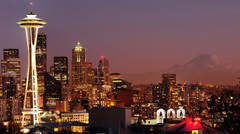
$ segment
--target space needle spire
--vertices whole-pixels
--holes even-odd
[[[32,14],[32,8],[33,3],[32,2],[30,3],[31,9],[31,10],[30,10]]]
[[[26,85],[24,100],[24,104],[22,114],[23,114],[22,119],[22,127],[28,124],[31,125],[39,124],[41,120],[40,118],[40,114],[41,110],[39,107],[38,98],[38,85],[37,81],[36,62],[36,45],[37,41],[38,29],[43,27],[43,25],[47,23],[42,20],[43,19],[37,18],[37,15],[32,12],[32,3],[30,3],[31,8],[31,12],[26,15],[28,16],[20,20],[17,24],[20,24],[20,27],[25,29],[28,51],[28,67]],[[30,115],[31,119],[31,122],[29,123],[26,122],[26,115]],[[31,100],[30,104],[32,105],[27,105],[27,101]],[[29,98],[31,99],[26,99]]]

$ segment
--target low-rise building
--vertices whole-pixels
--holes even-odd
[[[75,111],[70,113],[62,113],[61,116],[61,121],[64,122],[71,122],[76,121],[81,122],[87,124],[89,123],[89,113],[85,110],[77,110],[79,111]]]
[[[92,133],[112,133],[114,134],[126,131],[128,125],[131,125],[131,109],[129,108],[115,108],[111,109],[90,109],[89,112],[89,132]]]
[[[19,124],[22,124],[22,115],[14,115],[14,120],[13,118],[14,122],[15,122]],[[25,115],[24,119],[25,117],[25,121],[28,125],[31,121],[31,119],[30,115]]]

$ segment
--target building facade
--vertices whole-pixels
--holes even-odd
[[[95,107],[106,107],[107,103],[107,94],[105,89],[102,84],[93,84],[92,88],[89,89],[89,106],[90,108]]]
[[[54,57],[54,76],[56,80],[60,81],[63,85],[67,85],[69,84],[68,75],[68,57]]]
[[[3,75],[8,73],[9,75],[9,73],[13,74],[13,72],[16,76],[15,75],[16,81],[15,80],[16,86],[16,90],[17,94],[23,94],[22,88],[21,71],[21,60],[19,56],[19,50],[17,49],[4,49],[3,52],[3,57],[4,57],[2,61],[1,59],[1,72]]]
[[[72,88],[74,91],[73,98],[78,99],[82,99],[87,97],[89,93],[89,90],[94,82],[94,70],[92,67],[92,62],[88,61],[86,61],[86,49],[81,46],[79,42],[78,43],[74,49],[72,49],[72,73],[71,71],[72,77]]]
[[[101,60],[99,60],[99,65],[97,66],[96,73],[96,78],[95,82],[97,83],[101,83],[103,85],[110,85],[110,72],[109,63],[107,59],[103,56],[101,56]]]
[[[86,49],[81,46],[79,42],[78,43],[73,50],[72,48],[72,87],[74,90],[74,98],[81,98],[83,97],[85,93],[83,93],[86,88],[86,74],[87,76],[86,69]]]
[[[89,113],[85,110],[78,110],[80,111],[76,111],[69,113],[62,113],[61,116],[61,121],[64,122],[71,122],[76,121],[88,124],[89,122]]]
[[[172,85],[176,85],[176,74],[162,74],[162,83],[168,86]]]
[[[19,50],[17,49],[4,49],[3,52],[3,59],[8,59],[15,58],[19,58]]]
[[[49,74],[50,73],[45,72],[44,75],[44,81],[45,89],[43,97],[43,100],[44,110],[52,110],[56,109],[56,103],[57,101],[61,101],[62,99],[61,83],[54,78],[54,77]]]
[[[17,92],[16,85],[16,74],[14,73],[4,73],[2,76],[2,94],[3,92],[2,96],[6,97],[8,99],[15,97]]]
[[[47,70],[47,41],[46,34],[42,33],[39,33],[37,38],[36,53],[36,67],[37,71],[38,85],[38,89],[39,95],[43,95],[44,91],[44,72],[48,71]]]
[[[153,102],[157,104],[159,105],[157,106],[164,109],[168,109],[169,101],[169,88],[164,84],[161,83],[159,84],[155,86],[154,85],[152,90],[153,98]]]

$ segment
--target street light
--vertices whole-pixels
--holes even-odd
[[[30,131],[30,129],[26,128],[24,128],[19,131],[25,134],[29,133]]]

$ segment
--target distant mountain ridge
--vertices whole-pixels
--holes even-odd
[[[161,70],[160,72],[165,73],[169,73],[186,74],[184,73],[191,74],[200,74],[204,73],[205,74],[224,73],[231,73],[236,71],[236,68],[234,67],[230,64],[223,60],[219,58],[215,55],[209,54],[201,54],[191,60],[185,64],[181,65],[176,64],[171,67],[170,68]]]
[[[161,74],[172,73],[176,74],[177,80],[178,83],[182,83],[185,82],[189,83],[194,82],[199,82],[215,84],[222,85],[236,85],[238,82],[238,78],[240,75],[240,70],[232,66],[232,65],[212,54],[200,54],[192,59],[188,62],[182,65],[176,64],[166,69],[163,69],[159,71],[155,72],[148,73],[134,74],[125,74],[123,75],[124,79],[125,79],[134,83],[135,84],[142,84],[157,83],[161,83],[162,81],[161,76],[162,78]]]

